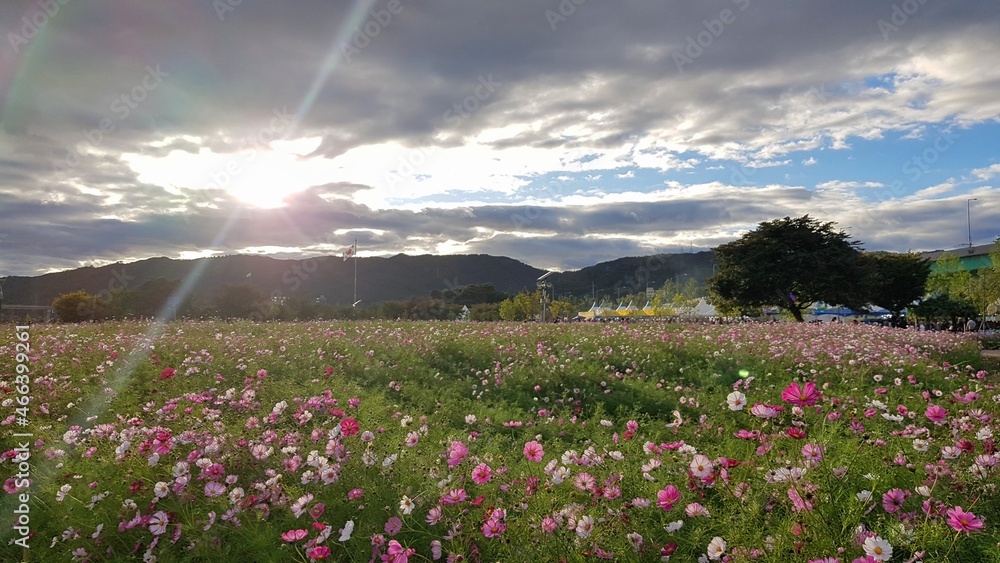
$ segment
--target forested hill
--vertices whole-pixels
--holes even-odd
[[[190,296],[195,302],[210,302],[228,285],[246,284],[254,286],[267,296],[278,295],[294,299],[311,300],[323,296],[328,304],[350,304],[354,296],[355,263],[353,258],[345,261],[338,257],[324,257],[302,260],[284,260],[261,256],[234,255],[190,260],[153,258],[130,263],[119,263],[98,267],[88,267],[31,277],[9,277],[3,287],[5,304],[48,305],[59,295],[79,290],[96,295],[107,295],[118,287],[134,290],[153,280],[193,280]],[[429,296],[431,292],[452,289],[471,284],[492,284],[498,291],[511,294],[536,288],[536,281],[545,271],[508,257],[480,255],[413,256],[401,254],[390,257],[357,258],[357,297],[367,303]],[[712,273],[712,257],[710,252],[624,258],[554,275],[550,278],[558,295],[589,296],[591,291],[631,293],[643,291],[648,282],[659,288],[668,278],[683,283],[689,275],[701,281]]]

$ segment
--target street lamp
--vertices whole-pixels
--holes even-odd
[[[977,198],[971,198],[967,200],[967,215],[968,219],[969,239],[969,251],[971,254],[973,245],[972,242],[971,219],[971,201],[977,201]]]

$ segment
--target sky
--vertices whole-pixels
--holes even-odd
[[[706,250],[737,238],[764,221],[807,214],[844,230],[867,250],[922,251],[989,243],[1000,234],[1000,10],[995,0],[842,0],[834,3],[793,0],[512,0],[485,2],[386,0],[175,0],[164,2],[105,0],[4,0],[0,5],[0,276],[29,275],[152,257],[189,258],[240,253],[292,258],[339,254],[357,240],[358,255],[485,254],[508,256],[540,268],[567,270],[621,257]]]

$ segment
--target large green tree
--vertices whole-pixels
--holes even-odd
[[[98,320],[104,317],[106,313],[106,304],[97,296],[91,295],[82,290],[60,295],[53,301],[52,306],[56,313],[63,322],[72,323],[94,320]]]
[[[760,223],[757,229],[715,249],[718,266],[716,273],[709,279],[709,289],[721,302],[730,303],[742,310],[767,306],[777,306],[791,313],[797,321],[803,322],[802,312],[817,300],[855,308],[863,304],[863,270],[861,260],[860,243],[850,240],[846,232],[834,230],[834,222],[822,223],[806,215],[798,218],[788,218]]]
[[[862,253],[862,264],[866,273],[866,298],[867,302],[890,311],[895,320],[901,315],[902,311],[925,295],[925,288],[930,271],[930,263],[917,254],[911,253],[902,254],[883,252]]]

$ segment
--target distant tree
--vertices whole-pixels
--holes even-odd
[[[108,315],[113,318],[126,318],[136,316],[136,310],[139,304],[139,296],[137,291],[128,289],[123,287],[119,287],[110,291],[106,300],[106,310]]]
[[[99,297],[91,295],[82,290],[61,295],[53,301],[52,307],[63,322],[72,323],[102,319],[106,313],[106,305]]]
[[[720,303],[729,303],[742,310],[767,306],[777,306],[791,313],[798,322],[804,321],[802,311],[818,300],[851,307],[860,305],[863,299],[862,272],[858,242],[849,240],[846,232],[834,230],[833,223],[822,223],[806,215],[798,218],[788,218],[760,223],[757,229],[732,242],[722,245],[715,249],[718,266],[717,272],[709,280],[710,291],[718,296]]]
[[[248,318],[261,311],[262,307],[267,307],[264,297],[257,287],[247,284],[228,284],[219,291],[215,299],[215,311],[218,316],[225,318]]]
[[[540,307],[539,296],[536,291],[534,294],[523,292],[501,302],[499,308],[499,313],[502,320],[509,321],[522,321],[534,318],[536,314],[540,313]]]
[[[501,320],[499,303],[480,303],[471,305],[469,319],[475,321],[497,321]]]
[[[919,318],[931,321],[957,321],[957,319],[975,316],[976,310],[972,304],[961,298],[953,298],[946,294],[940,294],[923,300],[919,304],[912,307],[913,314]]]
[[[479,303],[498,303],[505,299],[507,295],[497,291],[492,283],[485,283],[483,284],[473,284],[446,290],[435,290],[431,292],[431,297],[437,299],[441,299],[450,304],[464,305],[469,306]]]
[[[865,272],[866,298],[867,302],[890,311],[895,321],[899,318],[903,310],[925,295],[927,279],[930,273],[930,265],[927,260],[914,253],[900,254],[884,252],[862,253],[861,259]]]
[[[998,238],[995,246],[990,255],[991,261],[990,265],[977,270],[970,280],[968,295],[969,301],[974,304],[981,318],[991,314],[995,314],[1000,306],[1000,238]]]
[[[176,311],[164,312],[163,310],[171,296],[175,294],[180,285],[181,281],[162,278],[154,278],[142,284],[137,291],[136,314],[147,317],[153,317],[159,314],[174,315],[182,313],[182,311]],[[185,305],[190,306],[188,302],[181,306],[183,310]]]
[[[553,300],[548,306],[550,314],[552,318],[569,318],[573,317],[577,314],[578,310],[571,301],[563,300]]]

